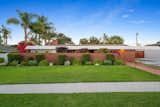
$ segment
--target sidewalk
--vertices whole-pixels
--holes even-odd
[[[143,70],[147,72],[149,72],[153,74],[160,75],[160,70],[147,66],[144,65],[139,63],[126,62],[127,65],[133,67]]]
[[[160,92],[160,82],[98,82],[100,83],[96,82],[98,83],[66,83],[48,84],[26,84],[8,85],[0,85],[0,94],[20,94],[37,93],[86,93],[103,92]]]

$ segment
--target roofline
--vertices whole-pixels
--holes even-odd
[[[86,48],[90,50],[95,50],[104,48],[111,49],[119,49],[134,50],[143,50],[144,48],[143,47],[129,46],[122,46],[108,45],[57,45],[55,46],[27,46],[26,49],[31,50],[54,50],[58,47],[65,47],[69,49],[70,50],[78,50]]]

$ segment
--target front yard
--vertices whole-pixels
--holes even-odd
[[[149,73],[141,70],[126,66],[60,66],[44,67],[40,66],[30,67],[9,67],[1,66],[0,69],[0,84],[4,84],[29,83],[57,83],[76,82],[116,82],[123,81],[121,82],[132,81],[160,81],[160,76],[152,74]]]
[[[24,94],[20,95],[12,94],[0,94],[0,107],[159,107],[160,103],[160,93],[88,93],[85,94]]]

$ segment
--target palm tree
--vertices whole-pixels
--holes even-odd
[[[18,16],[19,14],[19,19],[15,18],[9,18],[7,21],[8,24],[12,24],[21,25],[22,29],[23,27],[25,38],[24,36],[25,42],[27,42],[28,36],[28,29],[33,18],[37,16],[36,15],[25,12],[20,12],[22,11],[17,10]]]
[[[51,38],[53,34],[51,33],[54,32],[55,29],[52,25],[52,23],[48,22],[47,18],[44,16],[38,16],[38,18],[36,22],[31,23],[30,28],[33,33],[35,33],[35,39],[37,40],[38,38],[38,41],[39,45],[41,41],[39,40],[42,39],[43,39],[46,45],[48,39],[48,42]]]
[[[107,44],[109,40],[109,36],[108,35],[107,36],[105,32],[102,37],[100,39],[101,44]]]
[[[5,47],[8,43],[8,38],[12,37],[10,36],[11,32],[10,30],[3,25],[2,24],[0,31],[0,32],[2,35],[3,40]]]
[[[0,33],[0,45],[2,45],[3,43],[2,37]],[[0,32],[1,33],[1,32]]]

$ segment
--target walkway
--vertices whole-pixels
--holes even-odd
[[[138,63],[126,62],[127,65],[133,67],[146,71],[154,74],[160,75],[160,70],[147,66],[146,66],[143,64]]]
[[[0,93],[3,94],[16,94],[33,93],[76,93],[101,92],[160,92],[160,82],[104,82],[100,83],[96,82],[98,83],[66,83],[48,84],[28,84],[10,85],[0,85]]]

